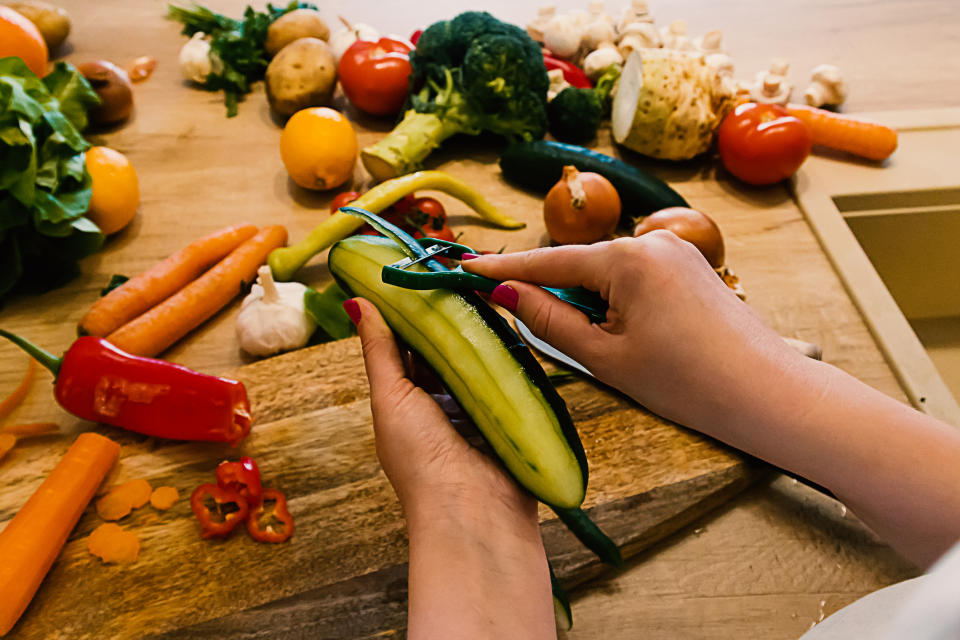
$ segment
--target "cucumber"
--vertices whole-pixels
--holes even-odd
[[[598,173],[610,181],[616,189],[621,199],[623,215],[628,220],[670,207],[689,207],[688,202],[664,182],[616,158],[576,145],[541,140],[510,145],[502,155],[499,162],[502,172],[506,179],[520,186],[545,194],[561,179],[563,166],[572,165],[581,171]]]
[[[376,305],[391,328],[433,367],[465,412],[469,415],[513,477],[539,500],[556,509],[575,509],[583,502],[588,478],[587,464],[583,448],[566,406],[526,346],[500,315],[473,293],[457,293],[445,290],[410,290],[382,283],[381,267],[407,257],[395,240],[376,236],[353,236],[337,242],[329,252],[328,263],[331,272],[347,294],[364,297]],[[432,261],[434,270],[441,266]]]

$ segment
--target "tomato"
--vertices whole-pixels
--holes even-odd
[[[425,237],[438,239],[452,242],[456,242],[456,237],[448,226],[444,225],[438,229],[426,225],[415,231],[412,234],[414,238],[421,238]]]
[[[344,91],[351,103],[361,110],[376,115],[390,115],[398,113],[405,102],[408,92],[408,81],[411,71],[409,53],[412,49],[410,43],[390,38],[381,38],[377,41],[358,40],[351,45],[342,56],[338,66],[338,76]]]
[[[335,213],[340,208],[358,199],[361,194],[355,191],[346,191],[336,195],[330,205],[330,212]]]
[[[416,228],[421,227],[429,227],[435,230],[438,230],[445,226],[447,217],[442,203],[435,199],[430,197],[423,197],[414,199],[403,215],[403,221],[407,224]]]
[[[423,30],[421,29],[416,29],[418,30],[414,31],[410,38],[410,42],[415,45],[416,45],[419,39],[423,32]]]
[[[391,205],[390,210],[400,215],[406,214],[417,199],[415,194],[408,194],[398,201]]]
[[[797,171],[811,151],[812,135],[806,124],[789,114],[786,109],[778,105],[747,103],[737,106],[723,121],[718,131],[718,148],[721,159],[727,170],[742,181],[755,185],[766,185],[778,182],[790,176]]]

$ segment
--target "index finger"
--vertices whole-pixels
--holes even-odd
[[[571,287],[580,286],[602,293],[603,281],[607,275],[605,266],[606,258],[604,249],[608,242],[602,242],[589,245],[572,245],[542,248],[507,254],[492,254],[480,256],[462,263],[463,270],[502,281],[515,280],[557,287]]]

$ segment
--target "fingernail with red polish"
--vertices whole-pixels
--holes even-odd
[[[354,324],[357,325],[361,318],[361,311],[357,302],[353,299],[347,299],[342,306]]]
[[[519,297],[517,291],[508,285],[499,285],[491,292],[491,298],[493,302],[505,308],[512,313],[516,312]]]
[[[480,255],[471,253],[463,253],[461,256],[460,260],[463,261],[471,260],[480,257]]]

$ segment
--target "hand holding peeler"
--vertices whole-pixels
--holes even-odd
[[[384,283],[409,289],[420,290],[441,289],[492,292],[501,282],[487,277],[463,271],[461,267],[445,271],[417,271],[409,269],[414,265],[440,257],[455,259],[459,260],[464,253],[476,253],[469,247],[453,242],[432,238],[421,238],[416,241],[426,250],[426,255],[416,258],[408,258],[383,267],[381,276]],[[607,303],[599,294],[580,287],[570,288],[541,287],[545,290],[584,313],[595,323],[603,323],[606,319]]]

